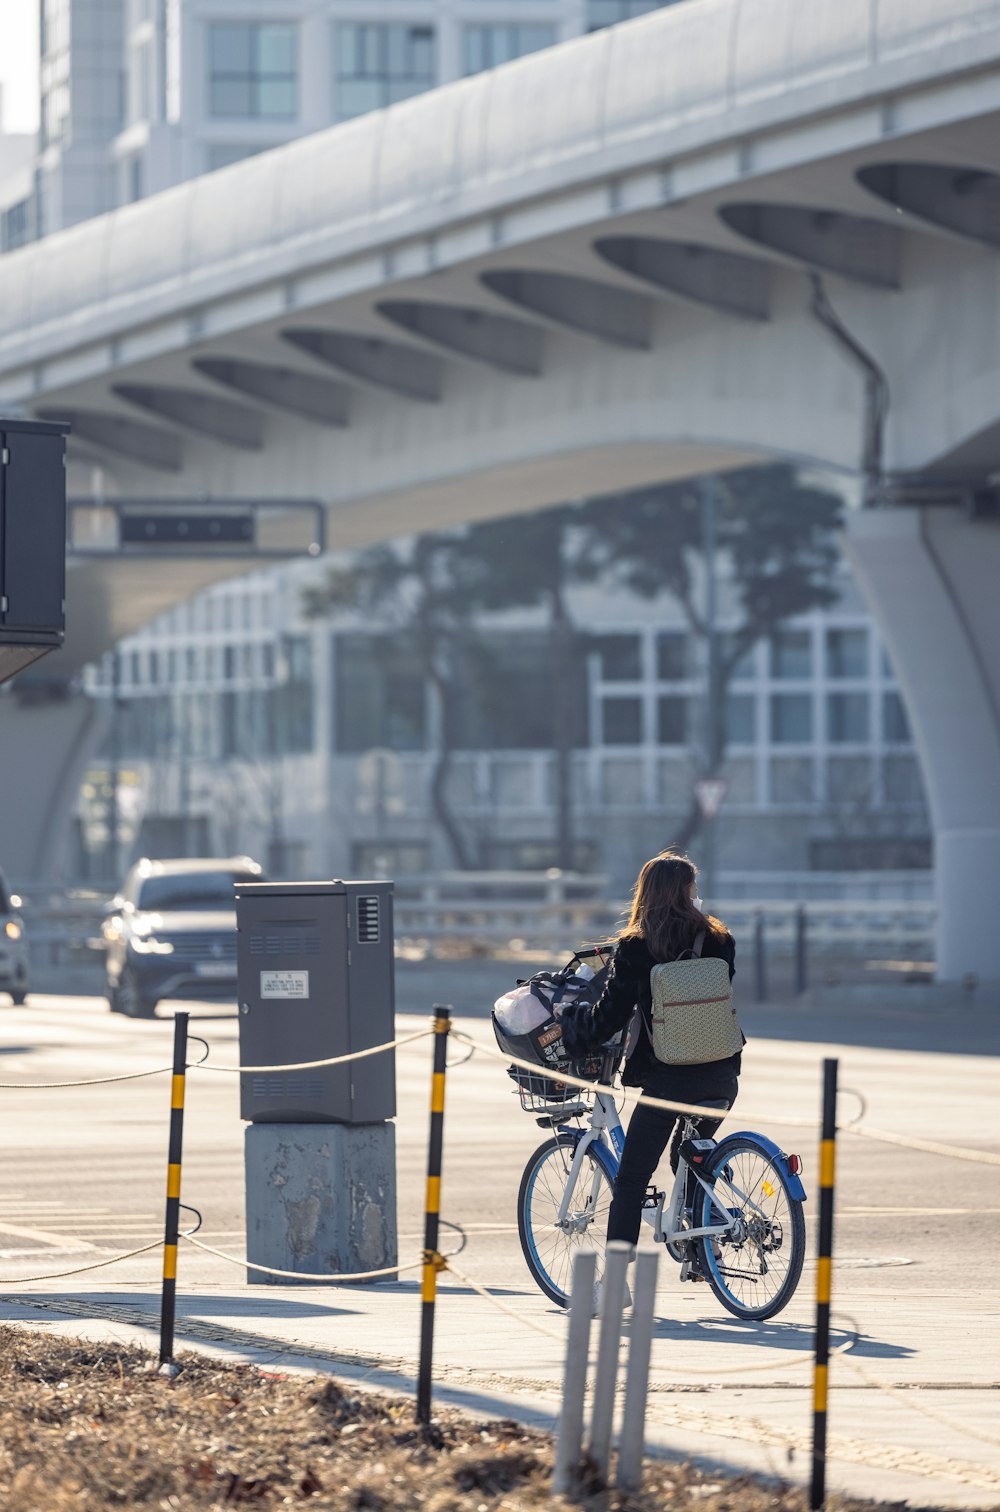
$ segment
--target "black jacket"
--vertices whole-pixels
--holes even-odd
[[[594,1005],[568,1004],[562,1015],[563,1043],[569,1054],[575,1057],[585,1054],[614,1035],[628,1023],[637,1004],[642,1010],[645,1025],[651,1021],[652,1005],[650,973],[657,961],[643,939],[628,937],[619,942],[601,995]],[[659,1081],[664,1068],[654,1055],[649,1034],[643,1029],[636,1048],[624,1067],[623,1080],[626,1084],[644,1086],[653,1081]],[[731,934],[707,931],[701,953],[704,957],[722,958],[728,962],[731,980],[735,973],[735,944]],[[683,1072],[696,1080],[714,1071],[740,1073],[741,1056],[738,1052],[725,1060],[683,1067]]]

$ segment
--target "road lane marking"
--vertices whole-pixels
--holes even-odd
[[[66,1243],[66,1235],[9,1223],[5,1221],[0,1221],[0,1233],[22,1238],[30,1239],[42,1244],[47,1244],[56,1249],[64,1250],[72,1247]],[[97,1247],[92,1244],[85,1242],[85,1248],[92,1250]]]

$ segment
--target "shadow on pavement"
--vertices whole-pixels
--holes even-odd
[[[795,1353],[812,1352],[815,1340],[814,1327],[810,1324],[743,1321],[723,1318],[718,1320],[698,1320],[656,1319],[653,1338],[692,1342],[739,1344],[758,1348],[787,1350]],[[833,1325],[831,1329],[831,1349],[836,1350],[840,1345],[850,1342],[852,1354],[871,1359],[900,1359],[912,1356],[917,1352],[908,1346],[892,1344],[842,1326]]]

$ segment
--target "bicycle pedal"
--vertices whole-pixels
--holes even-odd
[[[662,1203],[666,1194],[653,1188],[649,1188],[645,1196],[643,1203],[643,1209],[649,1209],[656,1208]]]
[[[680,1281],[705,1282],[706,1278],[696,1261],[688,1259],[682,1262],[680,1276]]]

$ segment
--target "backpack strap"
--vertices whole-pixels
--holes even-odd
[[[693,957],[700,957],[701,955],[706,936],[706,931],[703,927],[698,933],[691,949]]]

